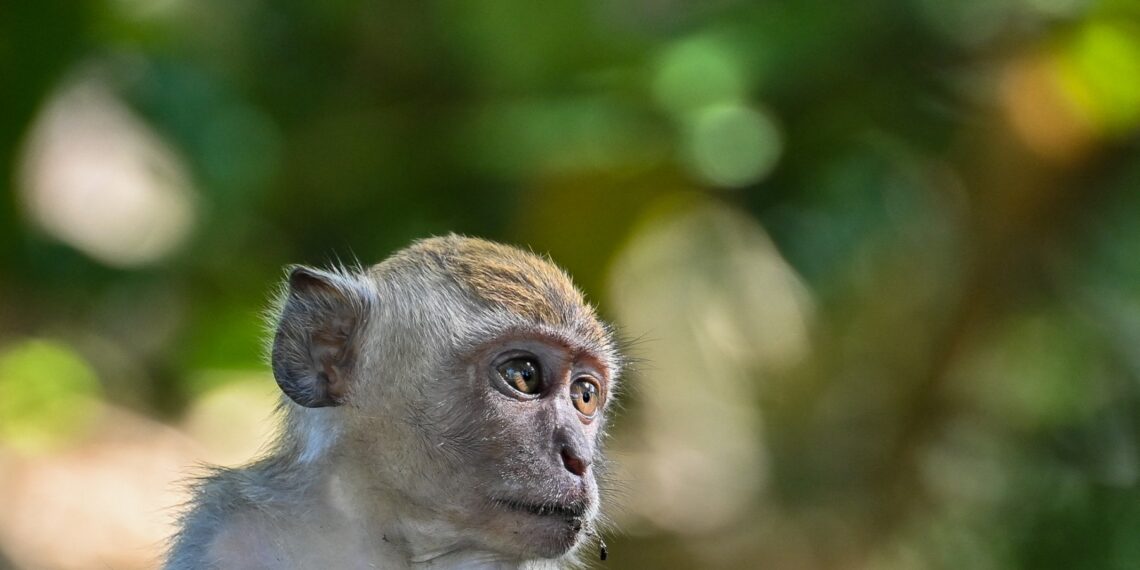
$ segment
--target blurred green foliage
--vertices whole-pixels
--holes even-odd
[[[32,448],[51,444],[56,440],[67,440],[89,425],[96,410],[93,404],[100,392],[96,375],[83,360],[65,347],[42,341],[32,340],[9,348],[0,358],[0,439],[17,446]]]
[[[286,264],[372,263],[415,238],[454,230],[549,250],[611,318],[622,313],[610,279],[631,250],[686,200],[732,211],[770,241],[812,306],[808,355],[789,367],[742,366],[768,473],[759,494],[740,497],[748,513],[696,531],[663,523],[632,506],[627,528],[610,540],[610,567],[923,568],[1140,568],[1140,63],[1140,2],[1133,0],[872,0],[864,2],[573,0],[478,2],[137,0],[17,1],[0,3],[0,438],[80,425],[86,399],[99,398],[174,423],[223,370],[262,370],[263,309]],[[68,168],[67,156],[36,171],[36,134],[68,89],[93,85],[143,126],[124,131],[170,153],[144,174],[166,182],[186,173],[188,188],[149,204],[184,204],[191,233],[140,263],[91,254],[81,218],[50,218],[78,198],[43,181]],[[655,386],[652,362],[636,377],[614,437],[635,443]],[[753,258],[719,264],[718,253],[761,243],[742,229],[740,241],[720,235],[698,244],[711,259],[679,269],[717,275]],[[86,210],[114,228],[159,215],[115,207],[116,194],[98,186]],[[625,330],[651,346],[660,330]],[[621,482],[635,496],[642,481]]]

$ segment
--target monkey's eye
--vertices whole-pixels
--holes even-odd
[[[518,391],[525,394],[536,394],[541,390],[542,386],[541,368],[532,358],[514,358],[498,366],[498,372],[508,385]]]
[[[597,384],[591,380],[586,378],[579,378],[572,383],[570,387],[570,396],[573,404],[578,411],[586,416],[593,416],[601,402],[600,390]]]

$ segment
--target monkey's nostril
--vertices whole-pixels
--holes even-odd
[[[588,462],[578,457],[567,447],[563,447],[561,451],[561,457],[564,465],[568,471],[580,477],[584,475],[589,464]]]

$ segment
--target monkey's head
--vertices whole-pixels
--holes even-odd
[[[368,270],[360,273],[294,268],[290,273],[272,350],[273,372],[287,397],[288,428],[297,462],[325,462],[335,485],[365,490],[394,522],[386,530],[388,540],[416,542],[421,534],[436,537],[440,549],[471,548],[513,560],[563,557],[586,539],[599,512],[598,470],[603,427],[614,395],[621,361],[611,334],[563,271],[537,255],[495,243],[452,235],[419,241]],[[368,506],[346,505],[347,510],[367,510]],[[430,559],[432,552],[411,552]]]

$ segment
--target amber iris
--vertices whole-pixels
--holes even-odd
[[[598,385],[590,379],[581,378],[574,381],[570,387],[570,396],[574,406],[582,414],[588,416],[593,416],[600,404],[601,400],[600,391]]]
[[[530,358],[514,358],[498,366],[498,373],[509,386],[518,391],[525,394],[536,394],[542,389],[542,375],[538,364]]]

